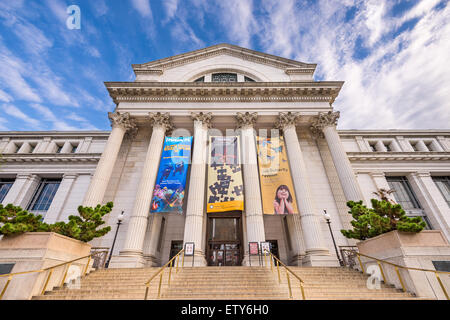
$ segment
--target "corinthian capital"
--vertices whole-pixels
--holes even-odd
[[[334,112],[330,111],[328,112],[323,112],[319,113],[318,117],[311,125],[310,129],[314,136],[319,137],[323,137],[323,129],[326,127],[331,126],[335,126],[337,125],[337,121],[340,115],[339,111]]]
[[[295,127],[298,120],[300,116],[300,114],[296,112],[294,113],[288,112],[286,113],[280,112],[276,123],[275,126],[278,129],[283,130],[291,126]]]
[[[201,112],[199,113],[191,113],[191,118],[195,121],[199,121],[201,122],[209,128],[210,128],[211,124],[212,117],[212,113],[211,112],[205,113]]]
[[[168,113],[164,113],[159,112],[155,113],[149,113],[149,118],[153,126],[159,126],[163,127],[165,131],[171,131],[173,128],[173,126],[170,119],[170,114]]]
[[[248,127],[252,127],[255,125],[257,117],[257,113],[256,112],[252,113],[248,112],[242,113],[238,112],[236,116],[236,119],[238,123],[238,128]]]
[[[122,127],[126,130],[134,130],[136,129],[136,125],[134,121],[135,120],[130,119],[130,117],[129,113],[125,112],[125,113],[116,112],[112,113],[113,112],[108,112],[108,118],[110,119],[111,125],[114,128],[116,126]]]

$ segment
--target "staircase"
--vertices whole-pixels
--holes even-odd
[[[209,300],[219,299],[224,300],[284,300],[289,299],[289,291],[285,271],[280,267],[282,283],[278,284],[278,274],[265,267],[245,267],[190,267],[180,268],[177,274],[173,268],[171,278],[171,286],[167,285],[169,271],[164,273],[161,289],[161,299],[170,300],[196,299]],[[344,268],[310,267],[290,267],[304,282],[304,289],[307,300],[355,300],[378,299],[384,300],[411,299],[419,299],[412,295],[382,284],[380,289],[368,289],[366,283],[368,277],[357,271]],[[145,282],[160,268],[145,268],[141,269],[107,269],[96,271],[83,278],[79,289],[70,289],[66,287],[47,292],[45,295],[33,297],[33,300],[106,300],[112,299],[129,300],[143,300],[145,295]],[[159,275],[152,281],[148,295],[148,299],[157,299]],[[301,299],[301,293],[298,281],[290,276],[294,299]]]

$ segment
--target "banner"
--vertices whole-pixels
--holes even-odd
[[[221,212],[235,210],[244,210],[243,193],[243,184],[241,172],[239,136],[211,136],[209,140],[208,185],[207,198],[208,196],[207,212]]]
[[[297,214],[298,212],[294,189],[293,185],[283,137],[274,137],[270,138],[264,137],[257,137],[258,162],[260,179],[260,183],[264,214]]]
[[[151,212],[176,212],[182,214],[183,210],[182,208],[185,191],[187,172],[191,157],[191,153],[192,137],[165,137],[157,178],[155,185],[151,207]]]

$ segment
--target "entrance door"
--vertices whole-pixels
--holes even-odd
[[[208,265],[213,266],[236,266],[241,265],[242,256],[241,233],[242,228],[241,225],[240,217],[218,216],[208,217]]]

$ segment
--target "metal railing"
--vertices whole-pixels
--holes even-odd
[[[271,272],[275,272],[274,268],[275,266],[273,265],[276,265],[276,269],[278,277],[279,284],[281,285],[281,279],[280,266],[285,269],[285,272],[288,286],[289,290],[289,295],[290,299],[293,299],[292,288],[289,273],[293,275],[293,277],[297,279],[299,282],[299,284],[303,300],[306,300],[304,289],[304,281],[290,269],[282,262],[270,252],[265,250],[264,249],[264,254],[265,264],[267,267],[267,254],[265,253],[268,253],[270,262]]]
[[[397,276],[400,284],[402,288],[403,292],[407,292],[403,279],[401,276],[399,269],[411,270],[418,271],[426,272],[430,272],[434,273],[441,288],[447,300],[450,300],[450,298],[445,287],[440,278],[439,274],[443,274],[450,275],[450,272],[440,271],[428,269],[409,267],[407,267],[396,264],[380,259],[373,257],[357,252],[353,250],[342,249],[341,251],[346,253],[348,257],[357,257],[362,272],[365,273],[364,266],[360,258],[363,257],[374,260],[376,261],[385,284],[388,284],[383,267],[383,263],[384,264],[394,267]],[[353,268],[356,263],[349,267]]]
[[[160,277],[158,288],[157,299],[159,299],[161,295],[161,289],[164,272],[166,268],[169,268],[168,285],[169,287],[171,278],[173,265],[175,260],[176,260],[176,269],[175,273],[178,273],[179,269],[179,259],[182,252],[183,254],[182,259],[182,263],[181,268],[185,267],[184,266],[184,249],[182,249],[172,258],[155,273],[145,284],[146,288],[144,300],[147,300],[150,286],[150,284],[154,278],[155,279],[158,275],[160,275],[159,279]]]
[[[0,293],[0,299],[1,301],[10,283],[15,276],[27,274],[48,272],[48,274],[45,281],[42,289],[40,292],[41,296],[45,294],[47,288],[53,273],[55,269],[61,267],[65,266],[65,269],[63,273],[62,279],[59,286],[62,287],[64,286],[67,276],[70,267],[73,263],[83,259],[88,259],[83,271],[80,275],[82,278],[86,275],[88,271],[89,265],[93,256],[99,254],[99,252],[95,252],[88,255],[62,263],[49,267],[41,269],[21,272],[12,273],[4,274],[0,275],[0,278],[4,278],[7,277],[8,279],[1,292]]]

